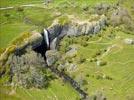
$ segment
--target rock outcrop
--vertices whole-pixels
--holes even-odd
[[[15,51],[15,54],[18,55],[22,54],[26,49],[28,46],[31,46],[33,50],[34,49],[38,47],[42,44],[43,38],[41,34],[37,32],[32,32],[32,34],[29,38],[25,40],[23,44],[17,45],[17,47]]]
[[[67,23],[63,25],[60,25],[59,21],[57,20],[55,20],[51,26],[47,28],[48,33],[49,37],[50,47],[51,50],[56,50],[58,45],[60,41],[65,35],[70,36],[77,36],[82,35],[95,34],[97,33],[106,26],[107,22],[107,18],[103,15],[99,17],[99,20],[90,22],[88,21],[81,21],[73,19],[74,20],[70,19],[70,23]],[[22,51],[27,48],[26,47],[30,45],[34,49],[38,47],[42,44],[44,45],[46,43],[42,43],[44,42],[44,36],[43,38],[42,34],[38,33],[34,33],[25,43],[17,48],[16,53],[19,53],[21,49]]]
[[[103,14],[98,21],[94,21],[90,22],[86,21],[79,22],[81,21],[71,21],[71,22],[61,26],[58,22],[58,20],[54,20],[56,21],[48,28],[48,30],[50,34],[50,42],[51,42],[54,40],[54,41],[55,42],[53,43],[49,46],[53,49],[57,48],[56,47],[56,45],[55,46],[54,43],[57,44],[56,43],[56,40],[55,41],[54,38],[55,39],[59,40],[65,36],[65,35],[70,36],[76,36],[83,35],[87,34],[85,35],[91,34],[95,34],[97,33],[106,26],[107,22],[107,19]]]
[[[77,55],[77,48],[75,46],[71,46],[69,51],[66,52],[65,57],[71,58]]]
[[[110,18],[110,21],[111,25],[116,26],[122,24],[127,24],[127,25],[132,23],[132,19],[130,15],[129,14],[128,10],[124,8],[119,7],[119,8],[114,11],[113,12]]]
[[[52,66],[60,57],[60,55],[58,51],[54,50],[50,50],[46,51],[46,59],[47,57],[46,62],[48,66]]]
[[[126,44],[133,45],[134,43],[134,39],[129,38],[125,38],[127,39],[124,39],[124,43]]]

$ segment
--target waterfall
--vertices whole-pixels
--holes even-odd
[[[49,44],[49,39],[48,34],[49,34],[47,30],[45,28],[44,30],[44,38],[47,45],[47,48],[49,48],[50,42]]]

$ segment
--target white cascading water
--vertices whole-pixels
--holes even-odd
[[[48,32],[45,28],[44,31],[44,36],[48,49],[49,47],[49,41]]]

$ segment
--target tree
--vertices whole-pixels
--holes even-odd
[[[45,63],[44,58],[40,55],[42,54],[39,54],[30,49],[29,48],[25,54],[20,56],[12,55],[12,58],[11,56],[9,60],[8,58],[8,63],[10,66],[12,74],[13,74],[12,81],[13,82],[24,87],[29,88],[33,87],[40,88],[47,87],[49,83],[49,81],[51,78],[51,73],[47,70],[45,68]]]
[[[4,15],[7,19],[7,22],[10,18],[10,14],[9,13],[5,13]]]
[[[23,19],[25,15],[24,14],[24,8],[22,7],[17,7],[16,10],[19,14],[20,16],[20,20],[22,16]]]

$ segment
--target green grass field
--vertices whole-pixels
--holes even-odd
[[[129,98],[134,99],[134,74],[134,61],[133,59],[134,55],[133,50],[134,52],[134,46],[132,45],[127,45],[124,43],[124,39],[127,38],[134,38],[134,36],[123,32],[117,31],[115,31],[115,38],[110,38],[108,37],[110,33],[109,30],[109,28],[106,28],[108,29],[104,32],[102,32],[102,36],[101,37],[95,36],[91,38],[87,41],[88,45],[87,47],[84,47],[79,44],[75,44],[78,48],[78,53],[76,57],[74,58],[72,58],[73,63],[77,65],[76,71],[71,72],[71,75],[77,79],[79,77],[84,77],[82,78],[88,82],[88,84],[82,87],[84,88],[88,88],[87,92],[90,94],[94,94],[97,90],[100,91],[101,91],[107,96],[108,100],[129,100]],[[93,57],[98,51],[102,51],[109,48],[110,48],[109,51],[103,53],[98,56],[97,57],[98,60],[106,61],[107,63],[107,65],[103,66],[98,66],[96,62],[97,61],[93,62],[90,61]],[[78,64],[76,60],[78,58],[82,56],[87,60],[84,63],[80,64]],[[113,78],[110,80],[103,78],[106,76]],[[63,41],[61,43],[61,48],[63,43],[64,42],[67,40],[65,39],[64,38]],[[82,37],[81,36],[77,38],[77,39]],[[88,75],[89,77],[86,76]]]
[[[21,5],[30,4],[42,3],[44,1],[42,0],[22,0],[24,1],[20,0],[12,0],[14,1],[10,0],[1,0],[0,3],[0,7],[4,7],[13,6],[17,6]]]
[[[13,87],[4,86],[0,86],[0,96],[1,100],[74,100],[79,97],[78,93],[68,84],[67,83],[63,83],[61,80],[57,80],[57,79],[51,82],[49,87],[46,89],[33,89],[35,88],[31,89],[26,89],[21,87],[11,88]]]
[[[30,28],[31,30],[32,26],[24,24],[25,23],[13,23],[13,24],[1,26],[0,29],[1,29],[0,32],[0,48],[4,48],[8,46],[9,43],[10,45],[10,43],[14,38],[18,36],[22,33],[28,32]]]

